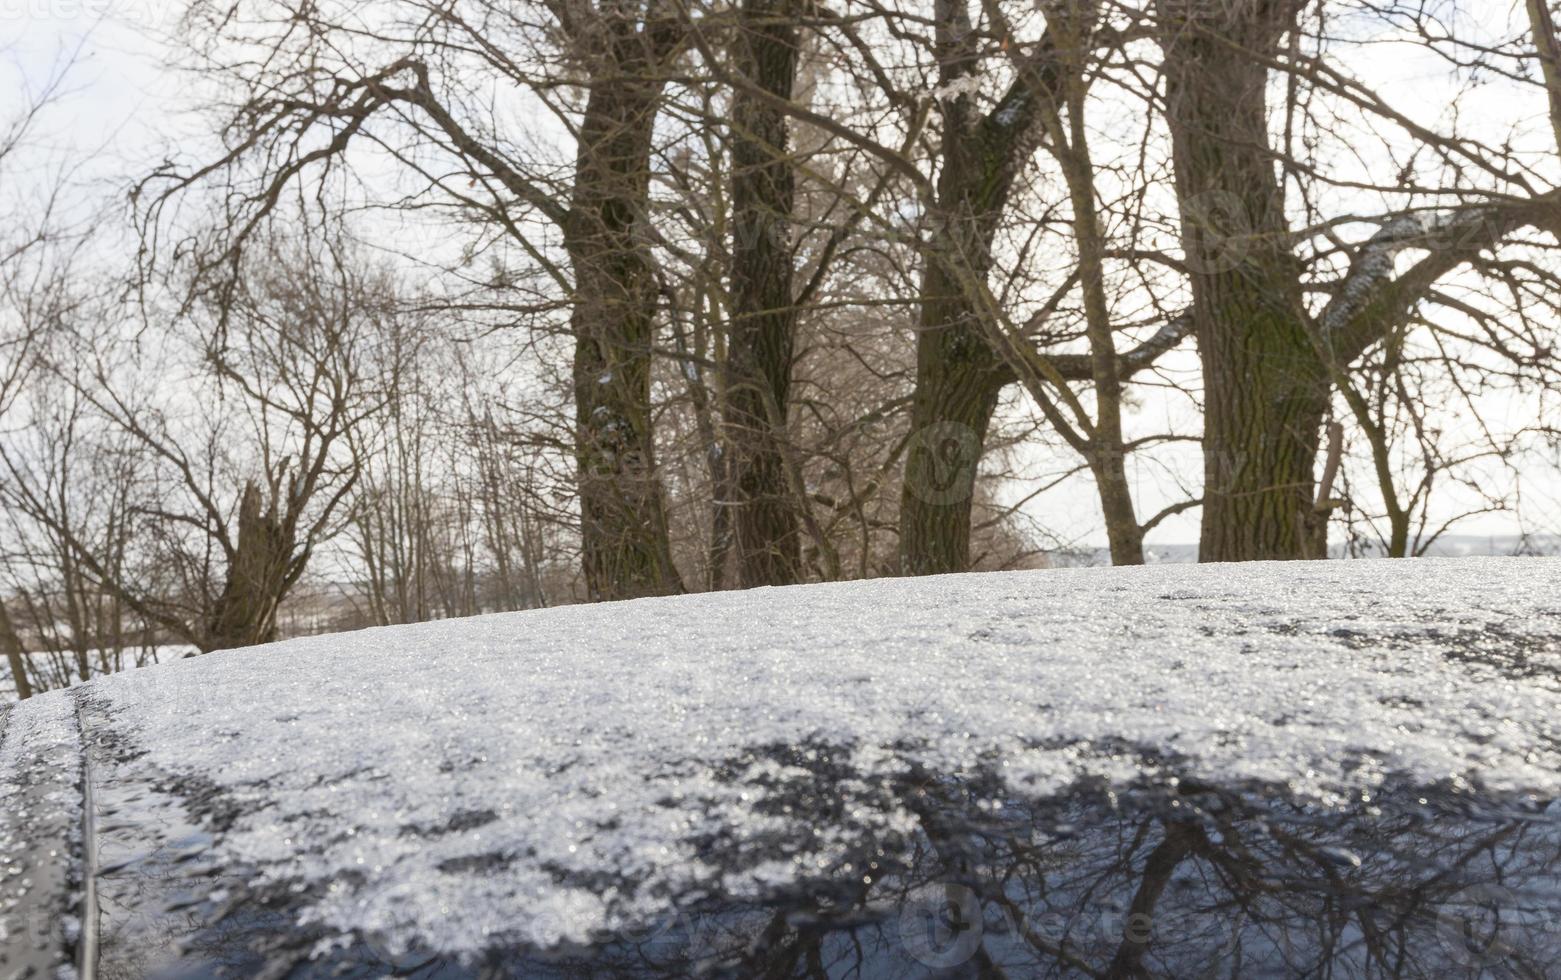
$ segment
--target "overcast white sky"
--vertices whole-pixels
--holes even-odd
[[[146,0],[0,0],[0,91],[8,102],[44,88],[74,58],[79,59],[69,75],[70,101],[49,118],[45,133],[50,154],[60,159],[95,158],[95,165],[106,177],[133,160],[153,157],[172,133],[166,128],[177,105],[178,76],[163,70],[161,45],[156,41],[164,27],[154,12],[161,7],[164,21],[176,3],[155,4]],[[112,150],[107,158],[95,151]]]

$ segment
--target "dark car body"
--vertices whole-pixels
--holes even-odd
[[[1402,572],[1383,589],[1357,570],[1268,571],[1238,599],[1261,613],[1233,623],[1231,578],[1200,571],[973,577],[925,583],[628,604],[616,610],[497,617],[459,634],[484,687],[412,677],[368,684],[379,705],[422,705],[419,722],[343,725],[373,709],[329,691],[313,706],[262,670],[343,673],[338,651],[425,644],[431,633],[382,631],[223,654],[198,664],[59,691],[0,713],[5,799],[0,808],[0,976],[105,977],[1027,977],[1556,976],[1561,957],[1561,807],[1556,802],[1554,719],[1539,717],[1561,688],[1548,564],[1473,563],[1484,581],[1544,581],[1435,623],[1449,564]],[[1011,686],[977,681],[952,700],[952,664],[1016,670],[1050,648],[986,655],[1018,603],[1038,636],[1078,618],[1069,607],[1126,581],[1153,593],[1132,628],[1148,637],[1182,637],[1183,616],[1209,623],[1173,655],[1125,653],[1097,675],[1046,669]],[[903,606],[828,658],[842,674],[812,681],[762,650],[805,628],[826,636],[876,595]],[[746,634],[743,657],[714,662],[701,645],[652,663],[657,635],[686,614],[769,626]],[[875,655],[898,664],[857,694],[874,720],[821,723],[850,698],[799,714],[777,692],[811,704]],[[576,643],[642,658],[620,695],[644,698],[627,718]],[[520,691],[494,694],[488,658],[533,657]],[[1259,706],[1230,697],[1227,655],[1279,698]],[[1177,744],[1198,713],[1231,715],[1215,727],[1242,745]],[[953,655],[904,654],[907,618],[926,622]],[[1274,602],[1286,587],[1328,598],[1297,617]],[[1391,592],[1402,608],[1396,633],[1372,619],[1374,598]],[[1207,655],[1207,688],[1178,674],[1199,650]],[[990,636],[949,621],[949,607],[990,621]],[[298,734],[253,734],[262,714]],[[1337,662],[1284,665],[1286,649]],[[1340,703],[1362,731],[1334,731]],[[1115,636],[1107,613],[1079,630]],[[635,744],[689,733],[634,756]],[[513,648],[488,650],[492,637],[514,635]]]

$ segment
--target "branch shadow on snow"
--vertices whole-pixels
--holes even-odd
[[[288,877],[284,868],[243,868],[223,858],[222,835],[244,806],[211,786],[153,771],[127,742],[94,742],[106,857],[101,877],[105,976],[420,977],[817,977],[1472,976],[1542,976],[1561,951],[1561,808],[1549,801],[1398,782],[1331,805],[1296,797],[1283,786],[1222,786],[1157,775],[1126,787],[1083,782],[1038,798],[1017,797],[1002,778],[1000,759],[973,771],[939,772],[908,765],[864,774],[853,766],[854,747],[819,743],[767,746],[714,766],[716,781],[754,787],[752,823],[718,823],[685,840],[708,871],[674,892],[616,866],[588,870],[543,864],[559,884],[617,898],[627,908],[659,910],[582,943],[536,946],[518,925],[536,910],[516,907],[514,935],[497,935],[479,956],[442,955],[410,937],[331,929],[309,921],[308,910],[328,892],[360,888],[371,871],[320,881]],[[408,826],[406,834],[425,841],[482,828],[493,813],[455,809],[445,824]],[[533,854],[495,853],[442,870],[457,879],[504,875]],[[1143,772],[1175,773],[1176,759],[1136,753]],[[691,802],[665,800],[669,813]]]

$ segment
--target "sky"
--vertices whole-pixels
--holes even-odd
[[[178,103],[178,78],[161,64],[162,33],[174,4],[157,4],[147,0],[0,0],[0,92],[4,92],[8,110],[25,103],[26,95],[43,90],[68,67],[68,100],[62,112],[51,115],[45,130],[45,151],[53,157],[96,158],[105,177],[129,160],[151,156],[167,141],[166,125]]]

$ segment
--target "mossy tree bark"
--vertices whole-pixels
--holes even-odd
[[[794,167],[788,156],[787,117],[781,105],[792,98],[798,59],[798,36],[790,0],[743,0],[732,50],[734,69],[749,83],[734,90],[731,127],[732,199],[731,309],[725,366],[725,424],[739,582],[744,587],[793,584],[801,578],[799,507],[788,484],[784,454],[796,317],[791,226],[794,198]]]
[[[939,68],[942,144],[931,230],[923,251],[923,272],[916,352],[916,381],[900,511],[900,560],[902,573],[916,575],[958,572],[968,569],[974,481],[1001,389],[1016,377],[992,346],[978,292],[992,269],[991,246],[1018,171],[1037,148],[1042,134],[1035,103],[1055,89],[1056,77],[1048,40],[1020,66],[1019,76],[989,114],[978,114],[974,98],[961,88],[979,71],[980,47],[963,0],[938,0],[935,9]]]
[[[979,316],[941,260],[929,255],[922,283],[922,300],[916,350],[916,382],[912,401],[911,438],[907,451],[900,509],[901,563],[903,574],[920,575],[960,572],[969,568],[973,488],[990,424],[1002,388],[1013,377],[988,344],[974,318]]]
[[[1267,58],[1275,55],[1301,4],[1290,0],[1214,5],[1191,0],[1161,0],[1167,106],[1186,259],[1190,271],[1194,323],[1205,383],[1205,488],[1200,557],[1206,561],[1314,558],[1322,554],[1314,485],[1319,436],[1331,397],[1328,374],[1315,345],[1300,289],[1302,268],[1291,250],[1282,189],[1268,135]]]
[[[577,139],[575,181],[569,210],[563,221],[564,242],[575,276],[571,329],[576,341],[573,376],[584,579],[590,600],[609,600],[681,592],[683,587],[671,555],[665,506],[656,460],[651,413],[650,379],[658,293],[647,227],[651,140],[664,82],[663,62],[677,46],[675,26],[643,25],[635,17],[603,15],[592,72],[602,80],[591,87]]]

